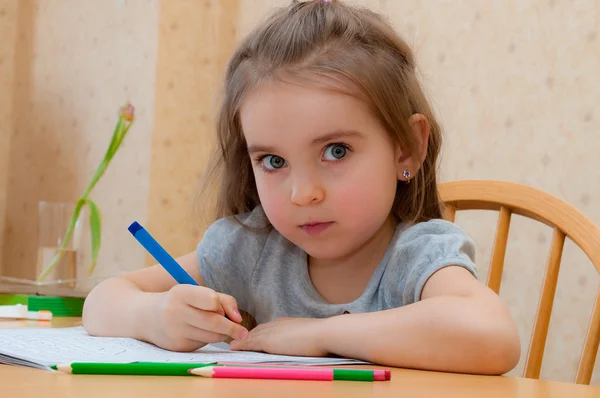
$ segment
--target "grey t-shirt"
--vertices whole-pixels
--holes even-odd
[[[385,254],[361,296],[354,301],[346,304],[331,304],[325,301],[314,287],[309,276],[307,264],[307,254],[300,248],[287,240],[273,228],[266,232],[255,230],[266,225],[266,216],[260,206],[250,212],[237,216],[238,222],[232,217],[223,218],[210,225],[197,249],[198,264],[206,286],[236,298],[239,308],[253,315],[258,323],[264,323],[279,317],[300,317],[323,318],[342,314],[372,312],[404,306],[419,301],[425,283],[432,274],[446,266],[455,265],[464,267],[476,277],[474,259],[475,247],[473,241],[455,224],[442,220],[433,220],[412,225],[399,224]],[[250,230],[243,227],[240,222],[254,229]]]

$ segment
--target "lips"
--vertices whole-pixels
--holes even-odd
[[[300,226],[301,229],[309,235],[313,236],[321,234],[323,232],[333,225],[333,222],[310,222],[312,223],[307,223]]]

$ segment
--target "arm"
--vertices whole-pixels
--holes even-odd
[[[431,276],[424,288],[421,301],[407,306],[379,312],[341,315],[324,320],[322,324],[323,347],[324,351],[342,356],[366,360],[383,365],[443,371],[484,374],[502,374],[512,369],[518,362],[520,355],[520,343],[517,329],[507,309],[495,293],[480,283],[466,270],[460,267],[445,267]]]
[[[160,347],[178,351],[194,350],[206,344],[230,339],[245,339],[249,332],[241,323],[243,319],[238,308],[238,299],[245,309],[247,302],[245,283],[251,274],[268,234],[250,234],[239,222],[254,226],[261,226],[256,222],[265,218],[261,208],[257,206],[257,211],[241,216],[237,221],[229,217],[219,219],[207,229],[197,250],[176,260],[200,286],[177,284],[161,266],[157,265],[131,273],[125,276],[107,280],[98,285],[89,295],[84,305],[83,324],[90,334],[106,336],[127,336],[150,342]]]
[[[194,350],[206,344],[225,340],[229,337],[242,338],[248,334],[247,330],[237,323],[242,321],[235,298],[205,287],[197,264],[196,253],[192,252],[178,259],[179,263],[201,286],[178,285],[166,271],[159,265],[137,271],[127,275],[106,280],[93,289],[85,301],[83,313],[83,325],[90,335],[132,337],[152,343],[163,348],[179,351],[189,351]]]
[[[150,267],[139,270],[126,275],[107,279],[95,287],[86,298],[83,311],[83,325],[88,332],[93,335],[134,337],[143,340],[148,340],[145,327],[150,321],[157,303],[159,293],[169,291],[176,283],[161,265],[157,264]],[[204,284],[198,268],[195,251],[175,259],[201,286]]]

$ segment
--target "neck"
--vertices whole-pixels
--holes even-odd
[[[390,216],[373,236],[362,245],[343,257],[332,259],[320,259],[308,257],[309,273],[313,284],[322,297],[331,303],[346,303],[354,300],[362,294],[375,270],[383,258],[393,237],[397,223],[393,216]],[[336,280],[339,282],[333,286],[327,281]]]

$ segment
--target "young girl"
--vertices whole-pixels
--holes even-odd
[[[103,282],[92,291],[84,304],[83,325],[91,335],[131,336],[170,350],[194,350],[206,344],[232,338],[231,348],[281,354],[317,356],[336,355],[360,359],[383,365],[471,373],[500,374],[511,370],[519,360],[520,344],[516,327],[501,299],[475,278],[474,244],[457,225],[444,221],[436,184],[436,163],[441,142],[440,128],[418,82],[412,51],[376,13],[334,1],[295,2],[274,14],[247,37],[233,55],[227,70],[224,97],[217,124],[218,153],[210,175],[219,182],[218,220],[209,227],[196,251],[177,259],[201,286],[179,285],[158,265]],[[259,325],[250,331],[241,325],[240,309],[254,316]]]

